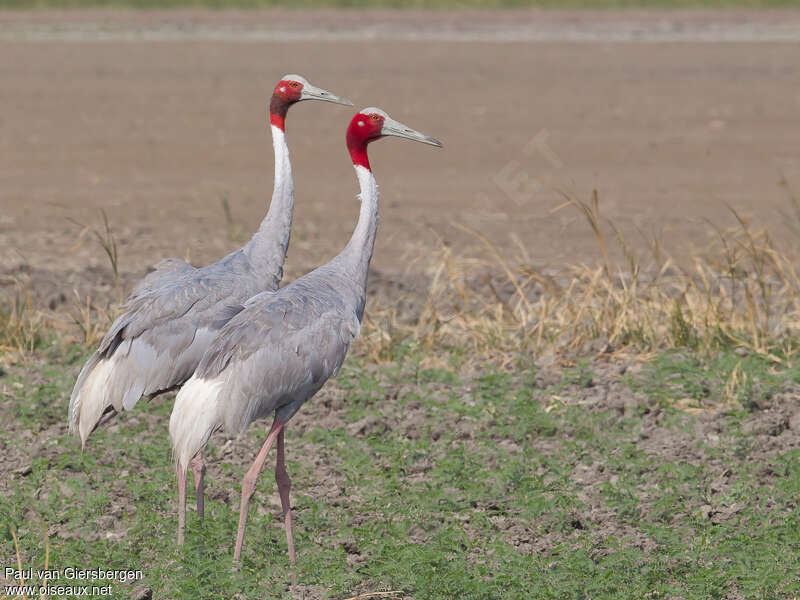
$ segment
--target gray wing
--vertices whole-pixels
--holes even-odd
[[[240,433],[253,421],[277,411],[278,418],[285,421],[332,376],[338,372],[350,345],[361,329],[356,311],[337,298],[322,298],[290,286],[277,293],[264,293],[250,299],[237,314],[222,328],[203,358],[196,372],[196,377],[206,380],[218,380],[223,382],[219,395],[223,422],[227,431],[235,435]]]
[[[142,395],[151,396],[178,386],[185,382],[191,375],[224,319],[220,314],[227,304],[235,304],[253,292],[246,283],[257,280],[246,272],[250,266],[235,253],[227,259],[201,269],[185,270],[184,275],[158,287],[130,297],[123,308],[125,312],[117,318],[80,374],[70,400],[70,428],[79,430],[84,441],[103,416],[111,410],[118,411],[132,409]]]
[[[173,258],[169,258],[163,260],[156,265],[154,271],[150,272],[140,281],[134,287],[131,294],[131,298],[144,295],[164,285],[168,285],[189,274],[197,271],[197,269],[185,261]]]
[[[139,296],[132,296],[124,307],[125,312],[115,321],[101,342],[97,351],[101,357],[110,358],[121,349],[128,354],[132,344],[141,343],[150,346],[154,362],[148,366],[151,381],[145,386],[144,395],[152,394],[181,384],[191,375],[213,335],[236,312],[229,305],[250,293],[240,278],[233,278],[229,274],[202,269],[191,273]],[[197,341],[198,335],[205,335],[210,338],[203,344],[199,354],[189,353],[190,347]]]
[[[98,347],[98,353],[108,359],[123,342],[147,335],[159,353],[168,352],[174,355],[181,352],[201,327],[211,328],[214,323],[217,330],[223,323],[218,317],[225,307],[239,303],[242,298],[247,298],[261,289],[261,283],[241,251],[237,251],[217,263],[198,269],[188,265],[184,268],[173,265],[172,271],[165,271],[151,281],[161,284],[140,294],[132,294],[122,308],[123,314],[116,319]]]

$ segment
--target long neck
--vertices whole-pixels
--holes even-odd
[[[369,264],[373,253],[378,224],[378,187],[372,172],[366,167],[360,164],[354,164],[355,171],[360,185],[360,196],[361,204],[359,218],[355,229],[347,245],[338,257],[343,263],[359,289],[366,290]]]
[[[273,277],[276,288],[282,277],[282,269],[289,243],[293,215],[294,193],[292,172],[288,148],[282,127],[271,124],[275,166],[273,194],[267,215],[262,221],[258,231],[246,247],[249,256],[254,265],[262,275]]]

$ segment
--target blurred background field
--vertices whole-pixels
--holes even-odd
[[[299,0],[295,1],[289,0],[4,0],[0,7],[28,9],[39,8],[127,7],[149,9],[180,7],[189,7],[219,9],[234,8],[259,8],[282,7],[301,9],[330,8],[454,9],[539,8],[562,9],[580,9],[677,8],[724,8],[739,7],[750,8],[797,7],[797,0],[566,0],[562,1],[552,0]]]

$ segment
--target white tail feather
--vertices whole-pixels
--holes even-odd
[[[86,363],[79,376],[71,396],[69,414],[70,432],[78,431],[83,445],[109,407],[113,407],[116,412],[132,410],[142,396],[157,393],[180,384],[191,375],[214,334],[207,328],[199,328],[190,343],[175,359],[167,352],[158,353],[154,346],[140,338],[123,341],[110,358],[101,358],[96,354]]]
[[[148,384],[149,377],[157,360],[155,350],[148,344],[127,340],[121,344],[111,358],[100,358],[96,355],[91,358],[81,371],[71,396],[69,416],[71,432],[77,430],[84,447],[88,437],[108,408],[112,407],[118,412],[132,409],[142,395],[158,390],[160,381],[152,381]]]
[[[170,419],[169,429],[172,442],[174,458],[185,468],[193,457],[204,447],[212,433],[222,424],[218,397],[224,383],[223,379],[204,380],[193,376],[183,387],[177,395]]]
[[[77,431],[83,447],[89,435],[98,422],[108,406],[106,402],[106,391],[109,386],[109,381],[113,373],[114,366],[110,360],[101,359],[97,361],[91,361],[86,364],[80,375],[72,394],[70,405],[70,431]]]

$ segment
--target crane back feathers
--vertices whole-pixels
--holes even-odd
[[[216,331],[237,313],[228,306],[239,304],[261,291],[277,289],[282,277],[282,267],[289,241],[293,210],[293,185],[288,150],[283,132],[273,127],[273,146],[275,154],[275,180],[270,208],[259,229],[245,246],[211,265],[197,269],[180,259],[165,259],[137,285],[123,308],[124,312],[112,325],[95,353],[82,369],[70,398],[69,419],[71,431],[79,431],[83,443],[102,417],[115,411],[132,409],[142,395],[152,396],[183,384],[191,375]]]
[[[174,258],[169,258],[161,261],[155,266],[153,271],[149,273],[139,282],[134,287],[130,297],[129,302],[134,298],[142,296],[166,284],[173,282],[179,277],[183,277],[196,271],[197,269],[183,260]]]
[[[125,312],[115,320],[94,354],[81,371],[71,396],[69,412],[70,431],[78,431],[83,444],[104,415],[112,408],[116,411],[131,410],[142,396],[153,396],[183,384],[192,374],[215,334],[235,313],[227,306],[277,284],[274,274],[258,275],[244,249],[239,250],[212,265],[202,268],[171,268],[151,273],[149,283],[155,287],[140,286],[138,294],[134,293],[123,308]],[[177,263],[170,263],[169,267],[177,267]]]
[[[170,421],[170,428],[175,458],[183,465],[202,449],[215,429],[223,428],[229,436],[239,436],[253,421],[273,414],[286,423],[307,399],[313,396],[330,377],[338,373],[350,345],[361,329],[356,307],[363,304],[359,298],[343,298],[331,279],[315,271],[276,292],[266,292],[251,298],[221,330],[203,357],[193,377],[178,393]]]

